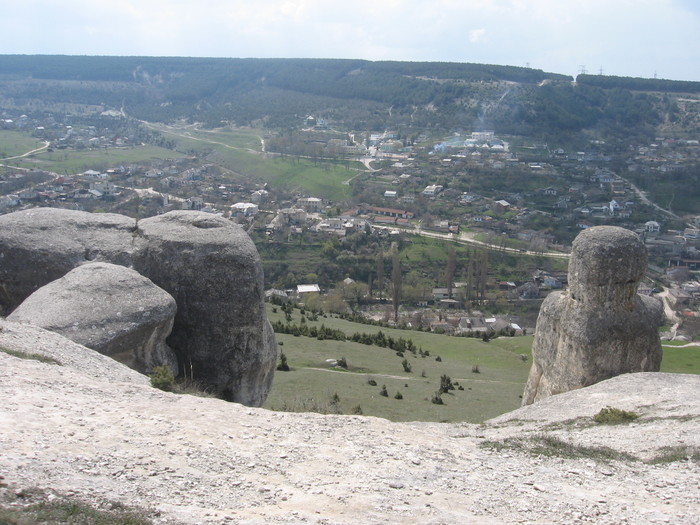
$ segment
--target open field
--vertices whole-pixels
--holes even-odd
[[[663,348],[663,357],[661,367],[661,372],[681,373],[700,374],[700,346],[687,346],[683,347],[673,346],[668,346],[664,341]]]
[[[27,133],[18,131],[0,130],[0,160],[9,157],[20,155],[40,147],[44,145],[44,142],[36,138],[32,137]]]
[[[276,410],[309,411],[336,411],[347,414],[353,413],[360,407],[364,415],[381,417],[396,421],[457,421],[480,422],[519,407],[520,399],[531,363],[530,357],[532,337],[498,338],[485,343],[478,339],[453,337],[425,332],[401,330],[354,323],[330,315],[306,323],[311,326],[342,330],[348,337],[355,333],[373,334],[382,331],[387,337],[411,339],[417,347],[431,354],[425,357],[406,352],[402,359],[392,349],[346,341],[324,340],[287,334],[276,334],[280,349],[287,357],[291,372],[276,372],[272,390],[264,407]],[[700,346],[665,348],[661,372],[700,374]],[[443,373],[463,387],[442,395],[444,405],[432,404],[431,399],[438,389]],[[284,313],[268,304],[268,315],[271,321],[284,320]],[[349,365],[347,370],[333,366],[327,360],[336,360],[344,357]],[[294,310],[292,322],[299,325],[301,318],[300,310]],[[405,372],[402,363],[405,357],[413,371]],[[385,384],[388,396],[381,396],[379,392]],[[334,405],[331,398],[337,394],[339,399]],[[402,394],[403,399],[394,399],[397,392]],[[471,371],[478,364],[479,374]],[[368,384],[370,380],[376,381],[376,386]],[[438,355],[443,361],[435,361]]]
[[[59,173],[77,174],[90,169],[99,170],[117,166],[121,164],[135,163],[159,160],[182,158],[184,154],[164,148],[148,145],[129,148],[118,148],[75,150],[43,151],[25,159],[17,159],[12,161],[13,165],[28,168],[36,168]]]
[[[272,390],[264,407],[273,409],[310,410],[314,408],[329,409],[332,396],[336,393],[340,399],[337,405],[340,412],[348,414],[360,407],[363,414],[382,417],[397,421],[462,421],[479,422],[518,407],[530,364],[519,355],[528,355],[532,338],[526,337],[484,343],[477,339],[461,338],[415,331],[407,331],[354,323],[330,316],[314,322],[308,320],[308,325],[343,330],[348,337],[355,333],[376,333],[381,330],[387,337],[411,339],[417,347],[431,354],[425,357],[407,352],[401,358],[391,349],[345,341],[322,340],[286,334],[276,334],[281,350],[287,355],[291,372],[277,372]],[[463,387],[442,395],[444,405],[432,404],[431,399],[439,388],[441,375],[446,375]],[[343,358],[347,360],[348,370],[333,367],[326,360]],[[274,314],[270,306],[268,311],[271,321],[285,319],[279,310]],[[292,323],[299,323],[301,314],[295,309]],[[407,358],[412,371],[405,372],[402,363]],[[387,398],[378,393],[386,384]],[[404,399],[394,399],[398,391]],[[476,364],[479,369],[478,373],[471,371]],[[376,387],[367,383],[375,380]],[[436,361],[438,355],[443,361]]]
[[[209,131],[191,128],[179,128],[156,126],[167,138],[175,141],[177,150],[205,156],[232,171],[246,177],[269,183],[274,187],[281,187],[313,195],[319,195],[331,200],[340,201],[350,196],[350,186],[343,183],[364,169],[361,163],[350,161],[340,161],[332,162],[319,160],[315,164],[311,159],[289,157],[262,153],[262,139],[260,130],[250,129],[223,130]]]

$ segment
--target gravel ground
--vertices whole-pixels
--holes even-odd
[[[700,464],[691,458],[657,465],[648,463],[667,447],[693,447],[700,451],[700,376],[664,374],[634,374],[619,377],[582,390],[559,395],[479,425],[465,424],[395,423],[372,417],[277,413],[212,399],[165,393],[151,388],[146,378],[105,357],[43,330],[0,320],[0,348],[52,355],[62,366],[0,354],[0,472],[8,486],[0,489],[8,494],[38,486],[54,494],[76,496],[94,502],[113,501],[158,510],[160,523],[211,524],[306,523],[319,524],[513,524],[517,523],[700,524]],[[630,424],[601,426],[592,422],[591,416],[607,405],[638,412],[642,417]],[[535,454],[522,449],[549,437],[576,445],[582,457]],[[606,447],[636,458],[599,460],[585,447]]]

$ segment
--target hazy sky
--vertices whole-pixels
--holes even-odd
[[[584,66],[588,73],[650,77],[700,81],[700,0],[7,0],[0,11],[0,54],[150,55],[159,56],[359,58],[373,60],[454,61],[526,66],[576,76]]]

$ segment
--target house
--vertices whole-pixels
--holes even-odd
[[[289,298],[288,294],[284,290],[274,289],[269,289],[264,292],[265,300],[269,302],[275,300],[283,302],[287,302]]]
[[[693,240],[698,239],[698,238],[700,234],[700,230],[693,228],[686,228],[683,233],[683,237],[686,239],[690,239]]]
[[[443,187],[442,185],[429,185],[422,191],[422,195],[428,197],[433,197],[435,196],[442,191]]]
[[[318,284],[300,284],[302,285],[297,285],[297,288],[296,293],[299,295],[309,293],[320,293],[320,288]]]
[[[397,197],[397,191],[394,191],[388,190],[384,192],[384,198],[387,199],[396,199]]]
[[[257,190],[251,194],[251,202],[257,204],[263,203],[263,202],[267,201],[269,194],[270,193],[266,190]]]
[[[660,225],[658,222],[654,221],[647,221],[645,224],[645,231],[648,232],[652,233],[656,233],[660,232]]]
[[[232,217],[240,217],[238,216],[247,217],[254,216],[258,213],[259,209],[257,205],[253,203],[243,202],[233,204],[230,208]]]
[[[297,205],[302,208],[308,211],[313,212],[317,212],[321,210],[322,204],[322,199],[314,197],[304,197],[306,198],[301,198],[297,200]]]
[[[191,197],[186,200],[182,202],[182,210],[201,210],[204,206],[204,202],[203,198],[199,197]]]

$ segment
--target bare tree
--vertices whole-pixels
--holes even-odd
[[[392,303],[394,311],[394,319],[395,323],[398,323],[398,314],[401,295],[401,271],[400,260],[398,251],[398,247],[395,243],[392,247]]]
[[[376,280],[379,291],[380,302],[383,298],[384,280],[384,261],[383,252],[380,246],[376,259],[376,266],[377,276]]]
[[[448,250],[448,254],[446,272],[446,283],[448,299],[452,299],[452,294],[454,282],[454,277],[456,265],[455,254],[454,246],[450,246]]]

